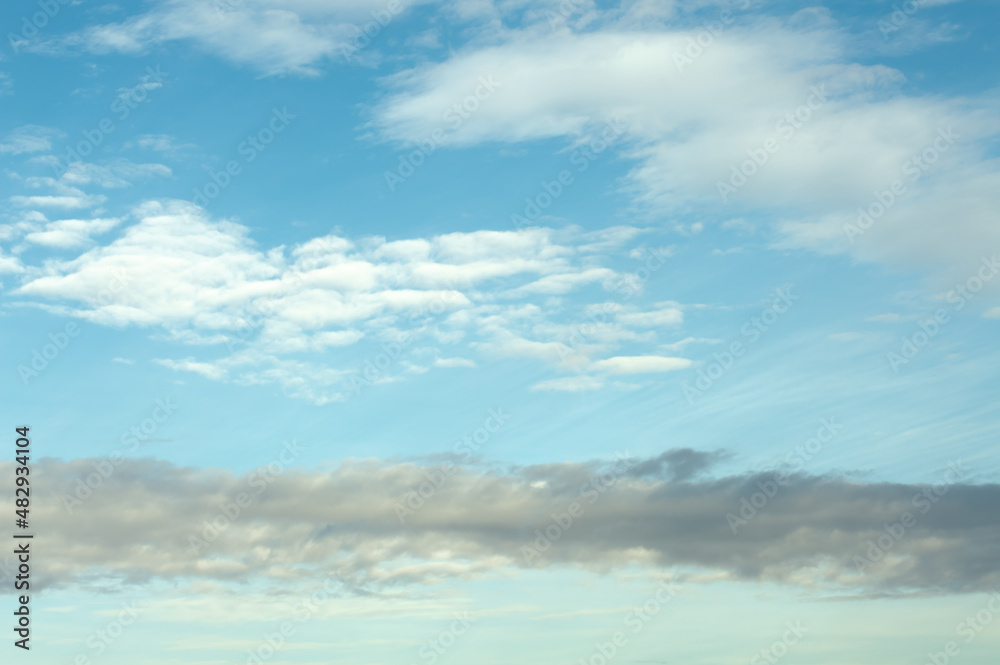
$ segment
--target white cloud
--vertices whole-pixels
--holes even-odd
[[[316,342],[320,347],[333,346],[345,346],[353,344],[364,337],[364,333],[356,330],[345,330],[341,331],[329,331],[318,333],[314,338]]]
[[[226,373],[225,370],[211,363],[204,363],[195,361],[189,358],[184,360],[158,359],[153,360],[156,363],[172,369],[196,373],[210,379],[219,380],[225,377]]]
[[[26,209],[18,214],[18,221],[0,228],[0,238],[10,240],[23,235],[27,243],[62,248],[77,247],[87,244],[91,236],[105,232],[116,225],[119,220],[106,218],[50,220],[37,209],[78,210],[101,206],[108,199],[104,194],[88,194],[81,187],[95,185],[104,188],[121,188],[130,186],[134,180],[158,176],[171,176],[171,169],[161,164],[137,164],[125,159],[117,159],[105,165],[82,162],[76,162],[63,167],[53,155],[42,155],[30,158],[29,163],[60,167],[63,172],[60,177],[36,176],[22,177],[16,173],[11,175],[26,188],[40,193],[11,196],[9,200],[15,206]],[[105,212],[99,207],[96,214]]]
[[[469,359],[457,357],[451,358],[437,358],[434,362],[434,367],[451,368],[474,368],[477,366],[475,362]]]
[[[534,359],[568,369],[578,369],[587,364],[591,353],[597,353],[603,350],[602,346],[590,344],[583,344],[570,347],[561,341],[542,341],[527,339],[506,329],[498,327],[492,327],[487,330],[493,335],[488,341],[471,343],[472,347],[488,355],[501,358],[517,358]]]
[[[538,383],[532,386],[530,390],[537,391],[547,391],[576,392],[596,390],[602,388],[604,384],[602,380],[589,376],[581,375],[579,376],[567,377],[549,380]]]
[[[106,166],[82,162],[75,162],[69,165],[65,173],[61,177],[59,181],[67,185],[78,186],[93,184],[106,188],[122,188],[131,185],[133,181],[156,176],[163,177],[168,177],[172,175],[171,170],[166,165],[152,163],[144,164],[137,164],[125,159],[119,159]]]
[[[648,327],[675,326],[683,322],[683,313],[680,309],[674,308],[666,308],[664,309],[647,312],[625,312],[617,314],[616,319],[621,323],[627,326]]]
[[[93,219],[73,219],[59,220],[46,223],[42,230],[29,233],[25,236],[25,240],[30,243],[59,248],[68,248],[84,246],[92,241],[92,236],[107,232],[119,224],[121,220],[117,218],[97,218]]]
[[[993,220],[1000,203],[1000,161],[987,156],[985,148],[1000,131],[991,94],[965,97],[909,96],[902,91],[903,74],[886,66],[857,64],[843,32],[827,17],[818,20],[752,18],[719,34],[699,58],[679,68],[674,56],[683,53],[698,30],[659,28],[630,31],[607,22],[584,31],[531,29],[510,31],[484,45],[476,43],[439,62],[421,65],[392,78],[390,94],[376,112],[374,123],[386,140],[416,142],[441,124],[441,111],[463,98],[477,76],[490,75],[503,84],[474,115],[444,139],[455,146],[560,138],[585,148],[611,118],[618,118],[625,135],[611,150],[635,163],[622,186],[644,208],[669,212],[697,207],[709,218],[732,214],[734,205],[775,220],[780,246],[852,254],[859,259],[941,271],[975,266],[981,248],[1000,246],[1000,229]],[[856,220],[858,207],[871,204],[874,191],[886,191],[896,179],[906,182],[908,190],[866,235],[850,243],[843,226]],[[719,187],[769,139],[774,139],[779,148],[739,187],[721,197]],[[949,131],[961,138],[937,154],[917,182],[903,172]],[[730,219],[729,228],[752,231],[753,224]]]
[[[617,321],[587,322],[583,314],[597,305],[552,309],[548,294],[557,284],[559,293],[585,299],[584,287],[596,280],[608,287],[623,277],[598,263],[606,258],[592,249],[580,253],[579,245],[592,245],[594,236],[572,228],[479,231],[391,241],[378,237],[350,239],[334,235],[314,238],[294,247],[258,248],[242,225],[214,220],[202,209],[182,201],[144,203],[131,213],[136,221],[122,230],[117,237],[70,260],[52,260],[28,270],[17,293],[56,314],[79,317],[101,325],[153,327],[158,342],[200,347],[199,355],[157,361],[173,369],[198,373],[208,378],[245,384],[278,383],[291,395],[321,403],[344,399],[357,384],[350,384],[364,362],[405,337],[406,351],[420,347],[437,358],[432,367],[476,367],[475,360],[459,356],[463,348],[492,357],[537,360],[558,369],[579,371],[623,344],[656,344],[656,333],[649,326],[680,323],[679,310],[660,302],[652,313],[633,312]],[[118,225],[119,219],[80,219],[49,221],[43,217],[31,220],[25,241],[62,247],[80,246]],[[373,385],[399,380],[430,369],[404,357],[401,348],[388,368],[366,381]],[[594,367],[621,374],[627,359],[613,358]],[[351,353],[331,355],[329,350],[349,348]],[[53,186],[52,182],[39,180],[35,186]]]
[[[158,45],[174,41],[189,41],[201,49],[237,64],[252,66],[267,75],[294,74],[317,75],[319,63],[330,58],[341,58],[345,47],[353,44],[356,33],[354,26],[373,22],[370,11],[386,11],[386,0],[341,0],[334,2],[303,0],[243,0],[227,3],[205,2],[198,0],[165,0],[154,5],[147,11],[119,22],[89,27],[70,36],[33,47],[37,50],[55,51],[81,48],[93,53],[115,52],[141,55]],[[424,0],[401,3],[406,10]]]
[[[595,282],[603,282],[608,290],[616,273],[612,270],[600,268],[596,268],[579,272],[553,275],[549,275],[517,289],[517,294],[532,293],[562,295],[570,292],[584,285]]]
[[[592,363],[591,369],[616,374],[627,374],[661,372],[667,372],[686,368],[692,366],[692,361],[684,358],[657,356],[617,356]]]
[[[47,151],[52,150],[51,139],[63,134],[56,129],[35,125],[25,125],[14,130],[0,142],[0,154],[9,154],[16,155],[24,153]]]
[[[51,195],[17,196],[10,197],[11,203],[21,207],[32,207],[66,209],[77,209],[94,207],[105,202],[107,197],[100,195],[88,195],[81,192],[77,195]]]
[[[5,255],[4,250],[0,247],[0,274],[11,273],[20,273],[24,271],[24,267],[19,258]]]
[[[134,141],[130,141],[125,144],[126,148],[137,147],[144,150],[148,150],[168,155],[174,155],[184,150],[192,149],[198,147],[193,144],[180,144],[175,137],[167,134],[148,134],[138,136]]]
[[[711,338],[703,338],[688,337],[673,343],[660,345],[660,348],[671,351],[680,351],[689,344],[697,343],[702,344],[717,344],[722,343],[722,340]]]

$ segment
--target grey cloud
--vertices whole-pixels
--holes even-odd
[[[791,477],[735,534],[726,519],[775,478],[773,473],[691,481],[717,454],[683,450],[634,462],[627,473],[592,464],[553,464],[501,472],[458,466],[448,475],[438,466],[351,459],[330,472],[289,469],[265,485],[257,475],[237,476],[221,470],[182,467],[148,459],[127,460],[68,514],[62,500],[101,460],[41,460],[33,471],[33,526],[40,535],[34,571],[44,587],[112,579],[125,583],[200,578],[237,583],[256,579],[291,580],[335,572],[372,589],[498,574],[523,567],[575,566],[605,571],[624,566],[696,569],[718,578],[774,581],[818,593],[880,594],[971,592],[1000,583],[1000,484],[953,484],[935,504],[919,498],[927,486],[885,483],[863,484],[839,478]],[[253,500],[216,538],[195,554],[189,542],[243,492]],[[553,515],[565,516],[575,500],[583,510],[551,545],[528,562],[522,552],[553,524]],[[892,545],[860,574],[854,564],[881,538]],[[397,507],[419,489],[427,499],[401,522]],[[897,539],[884,537],[906,512],[917,521]],[[11,463],[2,463],[0,474],[12,474]]]
[[[706,471],[719,461],[729,457],[728,453],[721,451],[699,451],[689,448],[683,448],[666,451],[657,457],[646,460],[633,466],[629,471],[629,475],[639,478],[662,478],[669,481],[687,481]]]

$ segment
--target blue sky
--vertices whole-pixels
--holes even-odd
[[[1000,316],[996,4],[973,1],[795,3],[634,1],[181,0],[107,3],[10,2],[0,52],[0,312],[5,377],[0,386],[7,426],[31,424],[37,467],[36,529],[53,544],[39,559],[35,647],[45,662],[239,663],[330,574],[345,583],[267,662],[428,663],[420,650],[465,611],[476,621],[436,662],[585,661],[661,583],[680,589],[660,618],[615,652],[617,662],[746,663],[781,638],[787,621],[803,620],[817,628],[787,647],[789,663],[915,663],[957,638],[964,664],[986,663],[999,639],[994,624],[965,644],[955,624],[987,606],[997,586],[996,336]],[[965,471],[918,524],[860,575],[852,559],[957,463]],[[609,490],[539,563],[517,553],[602,473],[613,473]],[[255,480],[268,481],[207,552],[191,551],[189,538]],[[740,534],[725,521],[776,469],[795,473]],[[86,640],[135,598],[148,609],[100,654]],[[396,508],[446,462],[457,469],[404,524]],[[116,463],[91,492],[79,487],[113,455]],[[839,425],[830,442],[814,438],[825,421]],[[607,471],[622,454],[634,462],[622,473]]]

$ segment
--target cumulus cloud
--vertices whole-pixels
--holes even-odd
[[[28,270],[16,294],[56,314],[78,317],[101,325],[150,327],[169,342],[202,347],[202,356],[159,357],[165,367],[211,379],[248,384],[277,383],[294,395],[320,403],[342,400],[365,385],[400,379],[408,367],[401,355],[418,343],[437,355],[434,367],[476,367],[475,360],[458,356],[462,348],[493,357],[541,360],[555,368],[581,370],[592,364],[595,371],[617,374],[666,371],[683,367],[687,360],[652,356],[606,357],[623,343],[656,344],[655,326],[681,323],[680,309],[659,307],[647,313],[631,303],[626,314],[579,328],[593,305],[583,304],[567,311],[548,311],[544,298],[593,289],[625,299],[638,292],[632,274],[598,264],[613,259],[596,251],[593,233],[537,228],[506,231],[476,231],[389,241],[381,237],[347,238],[335,235],[312,238],[295,247],[258,248],[243,225],[211,218],[205,210],[186,202],[149,202],[136,208],[119,236],[72,259],[50,261]],[[119,219],[40,220],[33,221],[26,242],[68,248],[87,244],[119,223]],[[358,367],[386,353],[393,361],[373,378]],[[326,353],[341,347],[356,347],[352,355],[333,365]],[[603,236],[623,242],[636,235],[616,229]],[[538,389],[564,389],[570,382],[556,380]]]
[[[324,570],[338,570],[358,581],[383,586],[429,583],[448,577],[479,577],[524,567],[574,566],[603,571],[621,567],[694,568],[733,580],[767,580],[814,591],[859,593],[972,592],[1000,583],[1000,486],[952,484],[938,497],[930,487],[889,483],[863,484],[839,478],[794,476],[735,534],[726,518],[774,474],[750,474],[696,480],[721,454],[678,449],[653,458],[605,463],[557,463],[494,473],[460,465],[423,501],[414,492],[429,479],[420,465],[349,459],[330,472],[291,469],[277,463],[244,476],[144,459],[128,459],[87,495],[79,489],[101,460],[41,460],[37,465],[39,499],[33,514],[38,530],[47,534],[46,556],[37,561],[40,582],[48,586],[113,579],[130,583],[197,578],[244,583],[263,579],[301,580]],[[576,500],[583,513],[543,552],[528,558],[524,549]],[[891,546],[859,571],[855,557],[866,558],[870,545],[887,539]],[[888,536],[884,524],[897,525],[907,512],[916,520],[897,537]],[[11,462],[3,462],[0,471],[12,473]],[[237,516],[229,506],[244,503]]]
[[[31,194],[10,196],[10,202],[21,210],[14,214],[8,213],[6,217],[15,219],[14,223],[0,227],[0,239],[11,240],[21,236],[27,243],[57,248],[70,248],[88,245],[92,236],[106,232],[121,222],[119,218],[77,218],[49,220],[48,215],[67,214],[61,211],[77,211],[103,205],[107,200],[107,195],[87,193],[83,188],[90,185],[108,189],[128,188],[134,181],[158,176],[163,177],[173,175],[165,165],[152,163],[138,164],[126,159],[117,159],[104,164],[77,162],[62,166],[54,155],[42,155],[29,159],[31,163],[58,167],[62,174],[57,178],[42,176],[22,177],[18,174],[12,174]],[[104,210],[99,208],[93,212],[100,215]]]
[[[18,273],[23,272],[24,267],[19,258],[5,255],[4,250],[0,247],[0,274],[7,273]]]

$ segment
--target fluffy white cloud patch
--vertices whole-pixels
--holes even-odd
[[[592,296],[607,309],[609,295],[625,301],[642,290],[634,275],[599,263],[635,262],[626,258],[629,233],[599,253],[589,232],[537,228],[512,231],[477,231],[389,241],[379,236],[353,239],[332,235],[314,238],[294,247],[259,248],[242,225],[211,218],[203,209],[177,200],[142,204],[117,237],[68,260],[53,260],[26,270],[16,294],[57,314],[78,317],[103,325],[148,327],[160,342],[198,347],[198,353],[156,359],[163,366],[211,379],[246,384],[278,384],[290,395],[320,403],[342,400],[370,385],[398,380],[436,368],[477,367],[462,351],[493,358],[534,359],[558,369],[618,374],[666,371],[684,366],[684,359],[647,356],[606,358],[624,343],[651,346],[657,342],[657,327],[678,325],[682,319],[679,308],[661,306],[646,313],[633,303],[617,315],[594,319]],[[118,219],[48,221],[24,238],[29,242],[66,248],[87,244],[119,223]],[[573,295],[576,305],[550,309],[552,295]],[[417,348],[438,358],[421,363],[406,357]],[[384,355],[390,362],[373,373],[367,366]],[[542,389],[564,389],[570,380],[558,380]]]

